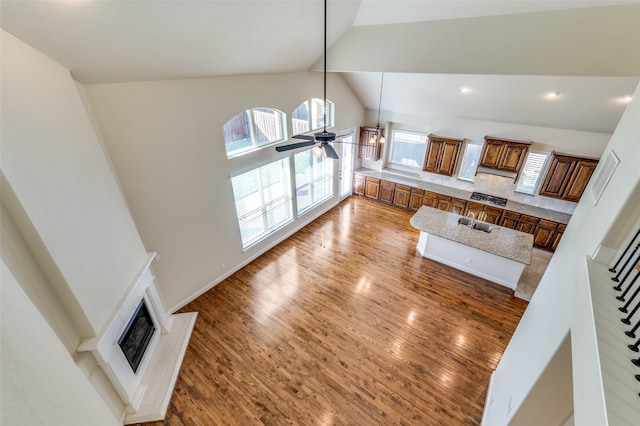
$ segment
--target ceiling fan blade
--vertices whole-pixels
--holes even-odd
[[[328,158],[337,159],[339,158],[335,150],[331,145],[327,144],[323,144],[322,146],[326,155]]]
[[[292,137],[292,138],[309,140],[309,141],[313,141],[315,140],[314,136],[302,134],[298,134],[293,136]]]
[[[317,143],[314,141],[306,141],[308,142],[303,142],[285,145],[275,147],[276,151],[281,152],[295,149],[314,145]]]

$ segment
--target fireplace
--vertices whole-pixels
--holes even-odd
[[[90,351],[109,379],[124,403],[125,413],[124,424],[134,424],[162,420],[166,412],[195,321],[197,313],[170,314],[164,307],[159,295],[151,268],[155,253],[150,253],[147,259],[107,321],[106,328],[97,335],[82,342],[77,351]]]
[[[118,344],[122,350],[124,355],[135,374],[136,373],[147,348],[156,329],[144,299],[142,299],[135,312],[122,335],[118,340]]]

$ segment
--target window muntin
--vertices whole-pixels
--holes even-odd
[[[519,175],[515,191],[518,192],[534,195],[535,191],[537,188],[541,173],[549,156],[549,152],[529,152],[525,162]]]
[[[292,113],[292,130],[294,135],[298,134],[307,133],[324,128],[324,117],[325,103],[323,99],[315,98],[301,103]],[[334,127],[334,105],[332,101],[327,100],[326,104],[327,110],[327,127]]]
[[[319,204],[333,195],[333,160],[322,156],[317,156],[313,155],[313,149],[309,149],[298,153],[294,155],[297,209],[299,215],[300,214]]]
[[[428,138],[428,134],[407,131],[393,130],[391,141],[390,163],[398,164],[407,167],[422,169]]]
[[[244,250],[262,240],[286,224],[293,221],[289,161],[287,157],[238,175],[231,178],[239,227]]]
[[[473,182],[479,162],[483,146],[482,142],[476,142],[468,141],[466,144],[458,175],[458,179]]]
[[[259,107],[247,110],[236,115],[223,126],[223,136],[228,158],[255,150],[259,148],[286,140],[286,118],[284,113],[275,109]]]

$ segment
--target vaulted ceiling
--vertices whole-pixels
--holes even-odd
[[[368,110],[378,109],[381,77],[384,72],[383,110],[391,117],[399,115],[437,115],[609,133],[613,131],[626,105],[619,97],[633,93],[640,79],[640,1],[417,0],[328,1],[328,70],[341,73]],[[45,1],[1,0],[0,5],[0,26],[66,67],[80,83],[91,84],[131,81],[322,70],[323,56],[323,4],[322,0],[246,1],[125,1],[49,0]],[[554,99],[546,99],[544,93],[553,89],[561,94]],[[462,94],[461,86],[471,89]]]

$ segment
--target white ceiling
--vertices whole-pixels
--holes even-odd
[[[52,0],[44,1],[0,0],[0,26],[71,70],[75,79],[86,84],[147,80],[306,71],[317,67],[323,55],[323,2],[319,0],[205,1],[132,1]],[[397,31],[398,26],[427,25],[453,19],[471,26],[485,17],[527,13],[532,17],[541,12],[635,3],[640,1],[574,1],[391,0],[330,1],[328,9],[328,60],[336,59],[328,68],[340,72],[367,109],[377,110],[380,90],[380,73],[385,72],[383,110],[401,114],[432,114],[609,133],[613,131],[625,107],[617,98],[633,92],[640,79],[640,71],[624,63],[614,73],[607,69],[601,74],[564,72],[556,76],[541,69],[527,75],[521,72],[501,72],[500,67],[490,68],[497,55],[481,55],[471,61],[458,63],[448,72],[425,65],[417,70],[402,61],[414,55],[421,44],[382,49],[376,53],[376,60],[362,69],[354,69],[349,61],[375,47],[359,41],[362,50],[350,44],[363,31]],[[584,22],[594,30],[602,32],[602,49],[618,49],[617,37],[629,37],[609,22],[599,28],[598,22]],[[459,46],[448,45],[450,37],[431,39],[430,49],[439,48],[442,64],[459,54]],[[543,98],[542,93],[554,89],[562,94],[552,102]],[[473,90],[467,94],[460,93],[459,86],[470,86]],[[638,38],[624,45],[640,46],[639,31]],[[482,62],[486,62],[487,71],[480,72]],[[536,57],[532,55],[531,68],[535,69]],[[538,34],[529,34],[532,40],[538,39]]]

